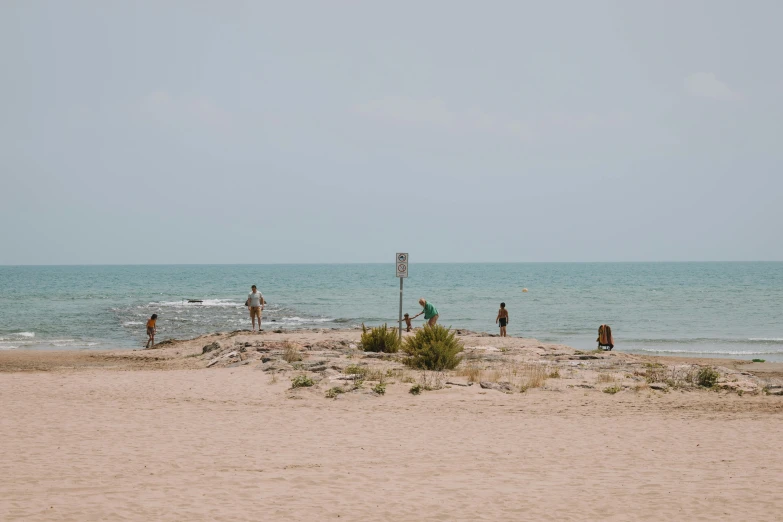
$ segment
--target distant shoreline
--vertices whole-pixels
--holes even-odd
[[[106,263],[86,264],[82,263],[68,264],[0,264],[0,268],[7,267],[113,267],[200,266],[316,266],[384,265],[394,266],[394,262],[377,262],[340,262],[320,263],[304,262],[248,263],[115,263]],[[737,264],[741,263],[754,264],[770,263],[768,264],[783,263],[783,260],[671,260],[643,261],[636,261],[418,261],[414,264],[423,265],[446,265],[465,264],[488,265],[535,264],[725,264]]]

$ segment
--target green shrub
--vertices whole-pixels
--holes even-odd
[[[706,367],[701,369],[698,373],[697,378],[697,385],[705,387],[713,387],[716,383],[719,377],[719,373],[713,369],[708,367]]]
[[[434,326],[426,326],[416,331],[415,335],[407,337],[401,349],[410,356],[404,361],[406,365],[415,368],[434,371],[452,370],[461,362],[462,358],[459,354],[463,351],[464,345],[455,337],[455,333],[448,329],[439,325]]]
[[[418,395],[421,393],[422,389],[421,385],[417,384],[415,384],[409,389],[409,393],[413,395]]]
[[[765,362],[765,359],[754,358],[753,360],[752,358],[752,362],[759,363],[761,363]]]
[[[338,387],[333,387],[328,390],[327,391],[325,395],[326,398],[335,398],[340,394],[344,393],[345,392],[342,388]]]
[[[615,394],[622,390],[621,389],[619,385],[615,385],[614,386],[608,387],[603,390],[604,393],[613,394]]]
[[[383,383],[379,383],[374,387],[372,389],[373,392],[379,395],[384,395],[385,393],[386,385]]]
[[[343,370],[346,375],[356,375],[362,377],[368,373],[368,369],[364,367],[361,367],[357,365],[350,365]]]
[[[291,388],[310,387],[314,385],[314,381],[306,375],[298,375],[292,379],[292,383]]]
[[[378,327],[374,327],[368,330],[363,323],[362,326],[361,344],[364,351],[373,352],[395,353],[399,350],[400,346],[399,338],[397,329],[393,328],[388,328],[386,324]]]

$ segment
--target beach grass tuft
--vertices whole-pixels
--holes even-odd
[[[333,387],[326,391],[325,396],[327,398],[335,398],[340,394],[346,393],[344,389],[340,387]]]
[[[356,365],[349,365],[342,371],[347,375],[355,375],[359,378],[364,379],[368,372],[368,368]]]
[[[283,347],[283,353],[282,357],[286,362],[291,363],[295,362],[302,361],[302,357],[301,354],[296,346],[288,341],[285,341]]]
[[[710,388],[715,386],[719,377],[719,373],[715,369],[708,367],[700,369],[697,375],[697,384],[700,386]]]
[[[474,364],[468,364],[461,368],[457,371],[457,375],[462,376],[467,378],[468,382],[479,382],[481,379],[482,371],[480,367]]]
[[[310,387],[314,385],[314,381],[309,377],[305,375],[298,375],[292,379],[291,383],[291,388]]]
[[[549,376],[549,370],[547,366],[539,364],[523,364],[516,371],[522,381],[520,387],[523,391],[532,388],[538,388],[542,387]]]
[[[422,390],[422,389],[421,385],[417,384],[415,384],[409,389],[409,393],[413,395],[417,395],[421,394]]]
[[[401,348],[397,328],[388,328],[387,324],[369,329],[362,323],[361,347],[364,351],[373,352],[396,353]]]
[[[449,329],[438,325],[433,326],[426,326],[416,331],[415,335],[407,337],[402,349],[409,356],[404,362],[407,366],[420,369],[435,371],[451,370],[457,367],[463,358],[459,355],[464,349],[462,342],[456,338],[455,333]]]
[[[621,391],[621,387],[615,384],[615,385],[603,389],[603,392],[609,394],[615,394]]]

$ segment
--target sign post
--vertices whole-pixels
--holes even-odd
[[[403,294],[403,279],[408,277],[408,253],[396,253],[396,275],[400,280],[400,298],[399,307],[398,330],[398,337],[401,342],[402,322]]]

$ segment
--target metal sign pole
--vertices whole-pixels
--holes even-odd
[[[400,277],[400,295],[399,310],[398,333],[398,338],[401,343],[402,323],[402,318],[403,296],[403,279],[405,278]]]
[[[396,276],[400,278],[400,298],[398,324],[398,336],[400,343],[402,336],[402,318],[403,296],[403,279],[408,277],[408,253],[396,253]]]

